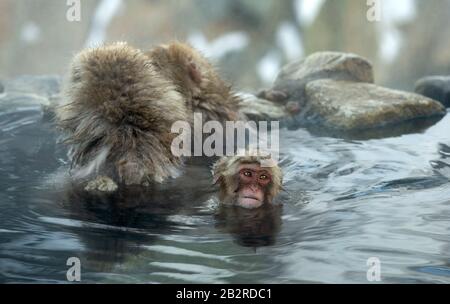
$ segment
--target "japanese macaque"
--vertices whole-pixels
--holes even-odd
[[[240,99],[231,89],[231,86],[221,79],[210,62],[196,50],[187,44],[177,42],[166,45],[163,45],[153,48],[145,54],[151,58],[154,65],[158,72],[175,84],[178,92],[182,95],[187,104],[188,109],[192,112],[201,112],[205,121],[215,120],[223,122],[228,121],[242,120],[246,118],[239,113]]]
[[[70,156],[75,177],[91,179],[85,190],[116,191],[117,184],[134,185],[148,185],[153,182],[159,182],[178,175],[182,160],[171,153],[171,143],[178,134],[171,133],[171,125],[178,120],[192,123],[193,112],[202,112],[206,120],[214,119],[221,121],[238,119],[239,101],[228,84],[221,80],[210,63],[196,50],[182,43],[174,43],[157,47],[145,53],[124,43],[116,43],[109,45],[81,51],[73,60],[64,90],[64,104],[57,108],[57,123],[66,135],[65,142],[70,145]]]
[[[223,157],[213,166],[213,173],[214,183],[219,185],[220,189],[219,195],[219,199],[223,204],[235,205],[250,209],[258,208],[267,203],[272,203],[273,199],[278,195],[282,187],[282,173],[280,169],[273,160],[255,153],[248,156],[241,156]]]

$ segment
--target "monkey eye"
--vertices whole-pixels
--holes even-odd
[[[252,175],[252,172],[250,171],[245,171],[243,172],[244,176],[249,177],[253,176]]]
[[[265,180],[269,177],[267,175],[263,174],[261,175],[260,176],[261,181],[262,180]]]

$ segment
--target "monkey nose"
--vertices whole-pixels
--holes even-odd
[[[252,192],[257,192],[258,190],[258,186],[256,185],[250,185],[250,187],[249,187]]]

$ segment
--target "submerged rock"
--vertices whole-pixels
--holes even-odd
[[[373,84],[330,80],[325,79],[311,82],[306,85],[305,92],[307,103],[302,115],[304,124],[321,125],[326,128],[342,131],[364,130],[384,127],[423,118],[442,117],[446,114],[446,110],[440,103],[417,94],[393,90],[377,86]]]
[[[58,103],[60,96],[61,77],[57,76],[47,75],[37,76],[25,75],[9,80],[4,80],[4,91],[0,97],[0,111],[19,109],[23,109],[32,107],[36,107],[42,110],[44,119],[51,119],[54,115],[54,108]]]
[[[61,77],[54,75],[44,75],[40,76],[24,75],[11,80],[5,82],[5,91],[11,93],[20,93],[33,94],[42,96],[47,97],[52,97],[60,93],[61,81]]]
[[[415,92],[438,101],[442,103],[445,107],[450,107],[450,76],[430,76],[421,79],[416,82],[415,87]]]

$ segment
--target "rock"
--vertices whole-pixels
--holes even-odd
[[[17,111],[21,109],[30,109],[34,108],[40,110],[47,107],[50,107],[50,102],[48,98],[37,95],[31,94],[9,93],[5,93],[0,95],[0,112],[9,111]]]
[[[426,77],[421,79],[416,82],[415,87],[415,92],[438,101],[442,103],[445,107],[450,107],[450,76],[432,76]]]
[[[434,123],[446,114],[445,108],[438,102],[426,97],[415,94],[392,90],[374,85],[373,67],[369,61],[355,54],[331,52],[320,52],[298,61],[286,65],[279,74],[272,88],[259,93],[258,97],[269,100],[278,105],[283,105],[288,116],[286,120],[288,128],[306,127],[317,134],[341,137],[359,137],[364,138],[383,137],[420,131]],[[363,132],[368,135],[360,136]]]
[[[298,101],[301,107],[306,102],[304,93],[305,87],[309,82],[320,79],[328,79],[372,83],[374,82],[374,77],[372,65],[369,61],[357,55],[349,53],[327,52],[319,52],[311,55],[304,59],[293,62],[283,67],[276,80],[271,90],[285,92],[288,96],[285,102],[292,101]]]
[[[281,119],[287,115],[285,107],[281,105],[273,103],[267,100],[259,98],[252,94],[240,93],[239,95],[242,101],[240,104],[241,112],[246,115],[249,119],[260,120]]]
[[[352,131],[372,129],[393,125],[421,118],[442,117],[446,114],[445,108],[439,103],[426,97],[412,93],[403,92],[380,87],[373,84],[342,81],[328,80],[324,79],[311,82],[306,85],[305,94],[307,98],[307,103],[302,114],[305,123],[315,125],[319,124],[329,129],[343,131]]]
[[[20,93],[33,94],[43,96],[49,98],[60,94],[61,78],[62,77],[50,75],[37,76],[25,75],[16,78],[5,82],[5,91],[9,93]]]
[[[4,92],[1,94],[1,88],[2,84],[0,82],[0,111],[24,109],[30,109],[34,108],[42,110],[44,120],[52,120],[54,116],[54,109],[59,102],[60,96],[60,90],[61,80],[60,76],[44,75],[42,76],[22,76],[9,80],[4,81]]]

